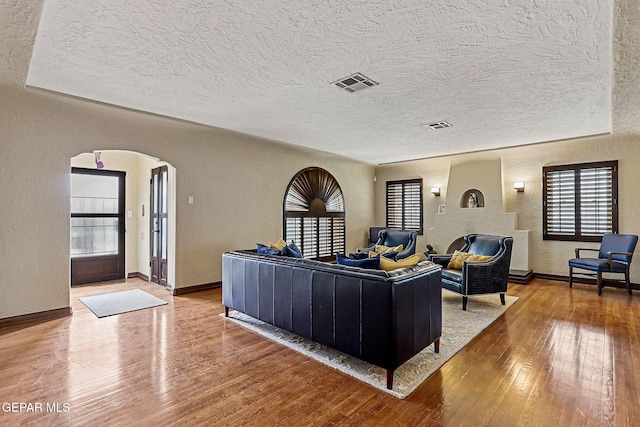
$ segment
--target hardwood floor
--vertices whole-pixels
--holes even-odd
[[[248,331],[219,316],[222,311],[220,289],[173,297],[165,290],[135,278],[124,282],[72,288],[73,316],[35,324],[27,324],[0,329],[0,425],[14,425],[127,425],[338,425],[567,426],[638,425],[640,418],[640,292],[629,298],[623,289],[605,288],[599,298],[594,286],[577,284],[571,290],[565,282],[535,280],[526,285],[510,285],[509,294],[520,298],[506,313],[444,365],[406,399],[399,400]],[[98,319],[77,298],[138,287],[169,302],[164,306]],[[34,411],[10,412],[30,402]]]

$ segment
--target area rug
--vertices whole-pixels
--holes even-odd
[[[394,382],[392,391],[386,388],[386,370],[289,332],[273,326],[234,310],[230,311],[228,319],[239,325],[359,380],[401,399],[405,398],[427,378],[509,308],[519,298],[506,295],[506,305],[502,307],[498,295],[470,297],[466,311],[462,310],[461,296],[443,289],[443,333],[440,344],[440,353],[435,353],[432,345],[422,351],[394,371]]]
[[[139,289],[123,291],[80,298],[78,299],[86,306],[99,318],[105,317],[138,310],[154,307],[167,304],[167,302]]]

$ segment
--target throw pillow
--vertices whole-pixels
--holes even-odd
[[[494,257],[492,256],[488,256],[473,254],[465,261],[470,262],[477,262],[486,261]]]
[[[470,262],[485,261],[492,258],[492,256],[486,256],[464,252],[459,251],[455,250],[448,264],[447,268],[461,270],[465,261]]]
[[[298,258],[303,258],[302,252],[301,251],[297,246],[293,240],[282,249],[282,255]]]
[[[358,260],[364,259],[370,257],[368,253],[366,252],[352,252],[347,256],[351,259]]]
[[[263,254],[276,255],[282,255],[282,251],[278,250],[262,244],[258,243],[257,244],[257,253]]]
[[[416,265],[420,261],[421,255],[418,253],[402,259],[396,261],[383,257],[379,257],[380,263],[380,268],[386,271],[394,270],[400,268],[412,266]]]
[[[368,255],[370,258],[375,257],[383,256],[383,257],[395,260],[398,253],[398,252],[393,251],[382,253],[383,254],[372,252],[374,251],[369,251]]]
[[[472,254],[465,252],[455,250],[447,266],[447,268],[459,270],[461,270],[463,262],[467,260]]]
[[[337,263],[341,265],[350,266],[368,269],[379,269],[380,265],[380,258],[367,258],[359,260],[352,259],[339,253],[337,255]]]
[[[273,249],[280,250],[282,250],[287,244],[281,237],[277,243],[274,243],[276,244],[270,242],[269,246]]]
[[[375,253],[380,254],[388,252],[398,252],[402,251],[404,247],[401,243],[400,245],[393,247],[389,247],[382,245],[375,245],[374,250]]]

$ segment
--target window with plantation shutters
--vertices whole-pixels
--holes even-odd
[[[386,194],[387,218],[386,225],[388,228],[405,230],[410,231],[415,231],[419,234],[423,234],[422,201],[422,179],[415,179],[417,180],[387,181],[387,196]]]
[[[605,233],[618,233],[617,176],[617,161],[604,162],[545,167],[543,169],[543,239],[550,240],[599,241]]]
[[[343,193],[338,183],[332,175],[324,169],[314,167],[302,170],[291,181],[287,189],[284,202],[284,239],[288,242],[294,240],[296,244],[301,250],[304,258],[326,261],[334,260],[336,253],[345,253],[345,214]]]

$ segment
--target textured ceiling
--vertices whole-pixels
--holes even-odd
[[[369,0],[254,1],[214,2],[201,0],[162,2],[47,0],[44,4],[26,83],[31,86],[317,149],[376,164],[607,133],[612,131],[612,2],[605,0],[510,0],[426,2],[422,0],[375,1]],[[329,84],[358,71],[380,84],[352,94]],[[445,120],[453,127],[430,131],[422,125]]]

